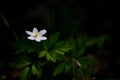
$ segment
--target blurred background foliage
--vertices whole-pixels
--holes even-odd
[[[113,2],[106,0],[97,1],[91,0],[68,0],[64,1],[60,0],[34,0],[29,1],[19,0],[9,0],[11,1],[5,0],[1,0],[0,3],[0,43],[1,47],[0,52],[0,80],[49,80],[89,80],[119,80],[120,73],[119,66],[120,68],[119,41],[119,19],[119,11],[118,9],[119,5],[113,1]],[[47,29],[47,35],[48,40],[38,43],[34,41],[27,40],[27,36],[24,30],[32,30],[34,26],[38,28],[38,30],[43,29]]]

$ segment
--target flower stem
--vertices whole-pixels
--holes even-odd
[[[0,16],[6,25],[9,30],[10,28],[10,24],[9,26],[8,22],[2,14],[0,14]],[[12,31],[14,36],[16,40],[20,40],[19,39],[15,31],[13,29]]]
[[[78,66],[80,70],[81,78],[83,80],[84,80],[84,76],[81,68],[81,64],[79,63],[80,62],[75,59],[72,60],[78,65]]]

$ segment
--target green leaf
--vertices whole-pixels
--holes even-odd
[[[46,55],[46,59],[49,61],[55,62],[56,61],[49,53],[47,54]]]
[[[89,57],[81,57],[80,56],[79,61],[81,65],[81,67],[86,68],[87,68],[87,65],[90,64],[92,65],[97,63],[98,62],[94,59]]]
[[[37,61],[32,65],[32,69],[31,67],[33,75],[38,75],[36,76],[40,77],[42,72],[41,67],[41,62]]]
[[[15,68],[19,68],[20,69],[25,67],[31,64],[32,63],[24,59],[23,60],[17,61],[16,62],[11,64],[11,67]]]
[[[88,41],[86,43],[87,46],[91,46],[95,44],[97,44],[98,40],[98,38],[91,38],[93,39],[88,39]]]
[[[26,67],[23,71],[21,75],[21,80],[27,80],[27,77],[29,73],[30,67]]]
[[[35,66],[36,65],[32,65],[32,72],[34,75],[39,73],[38,72]]]
[[[64,61],[65,60],[65,56],[60,54],[57,54],[56,57],[57,60]]]
[[[56,68],[53,73],[53,76],[55,76],[63,72],[63,71],[65,67],[65,63],[60,63],[62,64],[59,64]]]
[[[106,35],[104,35],[100,37],[97,44],[99,46],[97,47],[102,47],[106,40],[110,40],[110,37]]]
[[[63,52],[59,50],[54,50],[55,52],[59,54],[64,55],[64,52]]]
[[[44,50],[40,52],[38,56],[40,59],[40,57],[44,57],[48,52]]]
[[[31,47],[32,46],[26,45],[20,45],[18,49],[15,53],[16,54],[23,53],[27,52],[25,53],[30,53],[34,51]]]
[[[77,55],[78,56],[79,56],[83,55],[86,50],[86,47],[83,47],[79,48]]]
[[[67,52],[72,49],[69,47],[64,47],[63,45],[63,48],[58,48],[57,50],[65,52]]]
[[[48,43],[49,49],[51,47],[58,41],[59,33],[55,33],[57,34],[52,35],[49,40],[49,45]]]
[[[10,43],[10,44],[13,48],[17,49],[16,53],[14,54],[25,53],[30,53],[34,51],[34,50],[29,43],[24,40],[20,40],[22,41],[15,41]]]
[[[67,52],[72,49],[70,45],[68,45],[70,44],[64,41],[60,41],[62,42],[58,42],[55,46],[55,51],[56,53],[65,54],[63,53]]]
[[[49,52],[52,58],[53,58],[53,62],[56,62],[57,56],[56,58],[56,53],[53,51],[51,51]]]
[[[48,40],[42,42],[42,47],[46,50],[48,50]]]
[[[65,64],[65,69],[69,71],[72,67],[72,61],[67,61]]]

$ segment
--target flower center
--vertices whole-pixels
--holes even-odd
[[[34,35],[35,38],[39,37],[40,35],[37,31]]]

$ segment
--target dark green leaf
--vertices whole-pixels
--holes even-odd
[[[40,59],[40,57],[44,57],[48,52],[44,50],[40,52],[38,56]]]
[[[57,34],[52,35],[49,40],[49,45],[48,43],[49,49],[51,47],[58,41],[59,33],[55,33]]]
[[[30,67],[26,67],[23,71],[21,75],[21,80],[27,80],[27,77],[29,73]]]
[[[97,63],[98,62],[94,59],[89,57],[81,57],[80,56],[79,61],[81,65],[81,67],[86,68],[87,68],[87,65],[90,64],[92,65]]]
[[[69,71],[72,67],[72,61],[67,61],[65,64],[65,69]]]
[[[92,45],[97,44],[98,40],[98,38],[91,38],[93,39],[88,39],[88,41],[86,43],[87,46],[94,46]]]
[[[28,61],[23,59],[24,60],[16,61],[15,63],[11,64],[11,67],[18,68],[20,69],[25,67],[31,64],[32,63]]]
[[[33,74],[38,76],[39,77],[40,77],[42,72],[41,67],[41,62],[37,61],[32,65],[32,69],[31,67],[32,71]]]
[[[86,50],[86,47],[81,47],[78,51],[77,56],[79,56],[83,55]]]
[[[46,53],[46,59],[49,61],[55,62],[57,60],[55,59],[48,53],[47,55]]]
[[[48,40],[42,42],[42,47],[46,50],[48,50]]]
[[[54,50],[55,52],[59,54],[64,55],[64,52],[63,52],[59,50]]]
[[[65,67],[65,63],[62,63],[58,65],[53,73],[53,76],[55,76],[63,72],[63,71]]]

